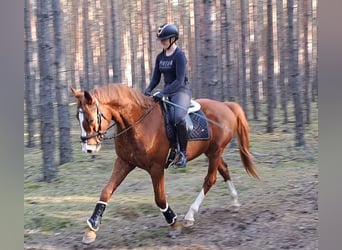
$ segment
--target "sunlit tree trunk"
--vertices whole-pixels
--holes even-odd
[[[143,2],[142,0],[138,0],[137,3],[137,17],[138,15],[136,27],[137,27],[137,48],[137,57],[135,61],[134,62],[137,66],[139,72],[136,80],[134,83],[135,86],[142,91],[145,89],[145,78],[146,80],[145,73],[145,65],[144,58],[145,60],[144,51],[145,40],[144,37],[144,31],[145,29],[143,11]]]
[[[204,0],[204,35],[205,39],[204,45],[205,47],[203,53],[204,57],[203,57],[205,65],[203,69],[205,73],[204,80],[206,86],[209,91],[207,93],[207,97],[219,100],[221,100],[222,96],[220,83],[218,73],[218,57],[216,47],[216,43],[215,26],[214,24],[216,20],[215,17],[215,6],[214,1],[210,0]]]
[[[83,43],[82,42],[83,50],[83,76],[81,84],[81,88],[85,90],[89,90],[92,85],[92,83],[90,79],[90,67],[91,69],[89,54],[93,54],[91,53],[90,52],[90,32],[88,24],[89,17],[88,14],[88,0],[83,0],[82,13],[82,25],[83,35],[82,39]]]
[[[70,48],[69,53],[70,53],[69,57],[70,57],[71,67],[73,78],[71,79],[71,83],[73,87],[80,88],[80,82],[81,84],[80,77],[80,69],[81,71],[83,57],[82,52],[82,45],[81,41],[82,41],[81,23],[82,15],[81,16],[82,6],[78,0],[72,0],[71,6],[71,10],[70,15],[72,15],[72,22],[70,32],[70,37],[68,38],[70,42]]]
[[[288,100],[287,93],[286,80],[285,76],[286,70],[286,55],[287,57],[286,48],[287,48],[286,29],[285,20],[283,12],[283,0],[277,0],[277,20],[278,30],[277,34],[278,38],[279,62],[279,80],[280,94],[280,98],[281,108],[283,112],[283,123],[286,124],[288,123],[288,109],[287,104]]]
[[[128,2],[129,8],[129,28],[128,28],[131,35],[129,37],[130,44],[129,49],[130,53],[131,75],[129,76],[131,79],[132,84],[136,84],[138,82],[137,79],[137,58],[137,49],[138,43],[137,45],[138,31],[136,25],[137,27],[137,22],[135,14],[133,10],[135,7],[135,2],[131,1]]]
[[[32,55],[33,51],[32,37],[31,30],[31,5],[30,0],[25,0],[24,16],[25,24],[25,83],[25,99],[26,121],[27,126],[25,130],[27,134],[27,142],[26,147],[34,147],[35,145],[34,135],[36,127],[35,124],[34,94],[35,86],[35,82],[34,75],[31,68],[33,57]]]
[[[110,0],[106,0],[100,2],[103,9],[104,16],[103,20],[104,24],[104,29],[103,27],[104,33],[104,54],[102,55],[105,64],[104,81],[106,84],[112,82],[112,78],[110,76],[112,73],[112,65],[111,60],[113,51],[112,46],[113,48],[112,40],[113,42],[112,37],[111,31],[112,33],[111,20],[111,2]]]
[[[94,25],[93,34],[95,38],[93,42],[94,46],[94,66],[95,84],[102,85],[108,82],[106,79],[108,79],[108,66],[106,62],[106,43],[105,20],[105,14],[106,4],[105,6],[106,1],[104,0],[101,1],[93,0],[92,4],[94,11]]]
[[[224,29],[224,36],[223,41],[225,41],[223,45],[225,48],[224,47],[225,53],[225,61],[224,70],[223,74],[225,74],[224,81],[224,94],[223,98],[226,100],[234,101],[235,98],[233,94],[233,73],[232,66],[233,68],[232,51],[232,47],[233,43],[232,32],[233,28],[232,23],[232,11],[231,0],[225,0],[221,2],[224,7],[223,10],[224,20],[224,24],[222,28],[223,31]]]
[[[198,1],[194,1],[194,11],[195,33],[195,44],[194,42],[195,50],[195,66],[194,64],[196,74],[194,79],[194,83],[192,83],[192,86],[193,94],[196,98],[203,97],[207,96],[205,83],[204,82],[203,78],[204,74],[202,69],[203,65],[202,57],[203,43],[202,43],[198,41],[202,41],[202,35],[201,35],[203,27],[201,22],[203,17],[203,5]]]
[[[148,39],[148,45],[147,52],[149,56],[148,62],[149,64],[149,70],[147,73],[145,81],[145,88],[148,86],[150,77],[151,77],[151,75],[153,70],[155,57],[154,59],[153,54],[153,50],[155,42],[155,29],[157,28],[155,22],[155,18],[153,10],[153,6],[155,6],[150,2],[152,1],[146,1],[147,7],[148,16],[147,14],[148,22],[147,20],[148,30],[148,36],[147,41]]]
[[[120,35],[119,36],[120,32],[119,15],[121,6],[121,1],[111,1],[111,8],[112,34],[113,52],[112,56],[113,78],[113,82],[122,82],[121,65],[121,41],[122,37]]]
[[[308,27],[310,12],[309,14],[309,9],[308,5],[310,0],[302,0],[301,3],[304,16],[303,17],[303,43],[304,70],[303,82],[304,86],[304,92],[305,116],[305,123],[310,125],[311,121],[311,103],[310,92],[311,88],[310,87],[311,81],[309,55],[309,40],[308,36],[309,30],[308,31],[309,25]]]
[[[230,49],[231,67],[231,81],[230,92],[231,92],[229,100],[234,101],[240,101],[240,88],[241,84],[240,80],[241,62],[240,55],[241,47],[240,49],[241,41],[241,30],[240,26],[241,22],[240,16],[241,17],[240,5],[240,1],[230,1],[231,10],[230,15],[231,13],[231,37],[230,42],[231,51]]]
[[[260,67],[259,75],[261,83],[262,97],[263,101],[266,97],[267,93],[267,86],[266,88],[267,82],[266,62],[266,58],[267,34],[266,23],[268,22],[264,20],[267,18],[265,11],[267,8],[266,0],[262,0],[258,1],[258,24],[260,33],[259,36],[259,57]]]
[[[189,56],[188,61],[188,67],[189,73],[188,75],[190,83],[191,88],[193,89],[195,83],[196,73],[196,69],[194,65],[196,64],[196,47],[193,45],[196,44],[195,35],[195,26],[194,7],[193,0],[190,0],[189,3],[188,10],[189,8],[189,25],[187,28],[187,32],[186,32],[188,35],[187,39],[188,45],[188,52]],[[184,36],[184,40],[186,38],[185,34]]]

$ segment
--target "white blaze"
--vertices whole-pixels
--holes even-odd
[[[85,136],[87,135],[85,130],[83,126],[84,117],[83,110],[81,109],[79,109],[78,115],[81,131],[81,136]],[[87,152],[87,143],[83,142],[81,142],[82,144],[82,152]]]

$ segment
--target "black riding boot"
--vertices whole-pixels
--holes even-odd
[[[107,203],[100,201],[98,201],[95,208],[93,213],[92,215],[87,221],[88,226],[94,231],[97,231],[99,228],[99,226],[101,223],[102,216],[107,204]]]
[[[177,168],[186,167],[187,160],[186,157],[186,151],[188,140],[188,132],[186,126],[186,124],[177,124],[176,127],[176,131],[179,144],[180,148],[179,156],[178,160],[175,164]]]

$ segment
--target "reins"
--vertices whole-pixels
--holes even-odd
[[[106,138],[103,139],[112,139],[117,137],[125,133],[129,130],[135,126],[143,120],[157,105],[158,104],[154,104],[149,110],[142,115],[139,119],[129,126],[118,133],[110,137]],[[113,125],[114,126],[116,123],[113,124]],[[108,132],[108,129],[107,130]]]

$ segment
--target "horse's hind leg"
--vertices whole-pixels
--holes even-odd
[[[238,195],[234,185],[232,181],[229,173],[228,166],[224,161],[222,157],[221,156],[218,169],[219,173],[220,173],[224,180],[227,184],[230,194],[233,200],[232,205],[235,207],[240,207],[240,203],[238,201]]]
[[[213,157],[209,159],[209,165],[208,172],[206,176],[203,184],[202,189],[194,202],[193,202],[184,218],[184,223],[182,224],[186,227],[190,227],[193,226],[195,220],[194,219],[194,214],[198,212],[200,206],[205,196],[210,189],[215,183],[217,178],[217,169],[219,162],[217,157],[213,158]]]

